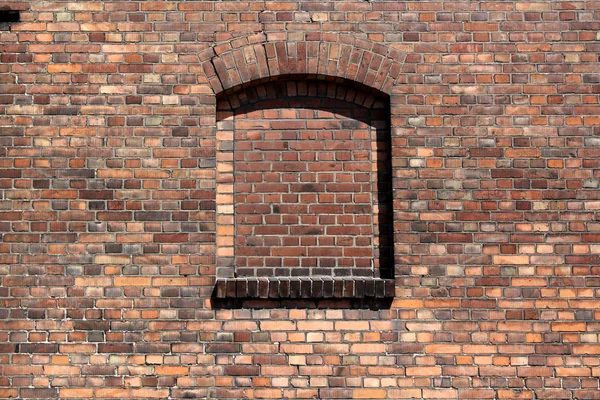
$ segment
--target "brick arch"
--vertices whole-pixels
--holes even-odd
[[[214,47],[200,56],[203,60],[202,67],[208,81],[215,94],[232,90],[254,81],[277,79],[278,76],[308,75],[323,77],[343,78],[373,88],[390,95],[393,88],[398,82],[406,54],[385,45],[369,40],[341,34],[324,34],[317,40],[268,40],[264,34],[257,34],[228,42]]]

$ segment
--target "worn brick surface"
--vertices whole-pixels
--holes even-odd
[[[600,117],[600,1],[584,1],[63,1],[0,1],[0,18],[9,10],[20,11],[19,22],[0,22],[0,398],[39,399],[329,398],[334,399],[599,399],[600,241]],[[324,282],[317,290],[332,296],[311,299],[305,281],[241,286],[253,299],[231,301],[213,298],[217,278],[224,279],[224,297],[237,297],[240,276],[330,275],[375,277],[393,266],[394,301],[378,301],[378,284],[359,286]],[[393,225],[393,253],[381,232]],[[358,290],[375,300],[348,298]],[[385,199],[385,181],[393,185],[392,198]],[[321,175],[332,165],[334,177]]]

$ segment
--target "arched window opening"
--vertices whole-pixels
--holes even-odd
[[[385,94],[354,82],[340,79],[324,80],[288,76],[272,81],[256,83],[218,95],[217,124],[217,229],[218,277],[256,282],[256,291],[247,284],[232,283],[228,290],[238,296],[261,297],[259,280],[277,282],[278,289],[270,288],[268,297],[294,297],[294,282],[298,282],[298,298],[309,291],[311,296],[326,295],[325,285],[313,283],[340,281],[336,296],[336,283],[331,284],[332,297],[363,297],[359,292],[386,293],[385,280],[393,277],[392,196],[391,150],[389,120],[389,97]],[[307,281],[311,289],[302,289]]]

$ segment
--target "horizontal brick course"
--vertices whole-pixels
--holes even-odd
[[[288,298],[293,299],[297,298],[314,299],[341,298],[386,298],[393,297],[395,293],[394,281],[390,279],[366,278],[341,278],[315,277],[285,278],[249,278],[241,278],[217,280],[215,287],[214,296],[221,299],[232,298],[251,299],[249,298],[275,299]]]

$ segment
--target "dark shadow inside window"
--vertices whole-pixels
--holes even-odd
[[[20,22],[20,11],[12,10],[7,7],[3,7],[5,8],[0,9],[0,31],[6,31],[10,30],[11,23],[16,23]]]

